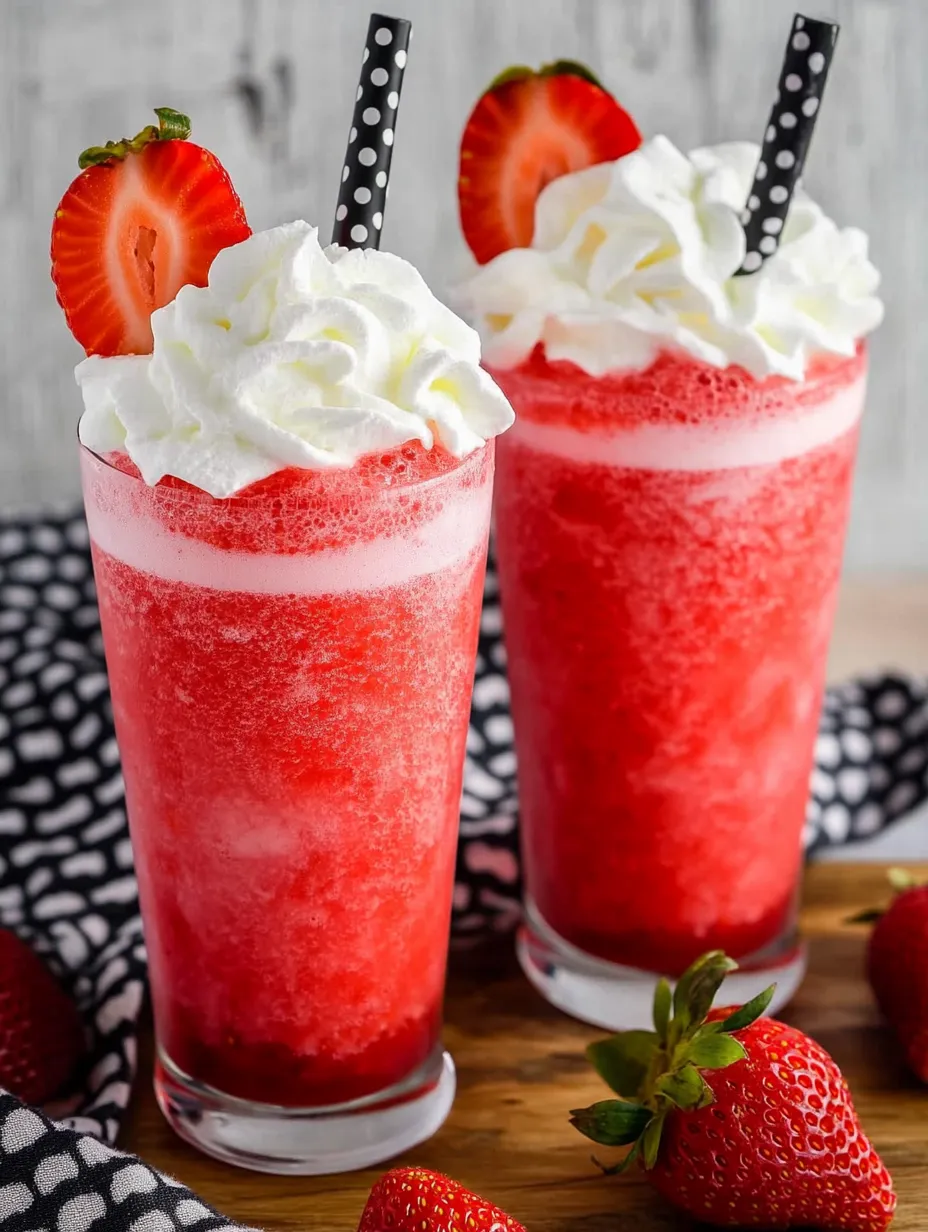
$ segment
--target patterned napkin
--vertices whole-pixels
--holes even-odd
[[[187,1229],[202,1232],[237,1226],[195,1196],[190,1190],[134,1157],[116,1151],[89,1134],[58,1124],[0,1091],[0,1223],[6,1232],[34,1232],[38,1229],[74,1232],[177,1232]]]
[[[115,1142],[135,1074],[137,1022],[143,997],[146,966],[85,526],[82,516],[75,514],[0,522],[0,924],[15,930],[41,953],[73,994],[93,1036],[90,1060],[71,1098],[52,1109],[55,1125],[4,1096],[0,1102],[0,1215],[25,1229],[47,1228],[83,1232],[99,1219],[140,1232],[225,1223],[220,1216],[144,1166],[101,1146]],[[928,756],[928,684],[920,679],[886,676],[830,690],[823,715],[805,838],[808,851],[869,836],[928,797],[924,776]],[[460,942],[513,927],[519,915],[516,773],[495,573],[488,572],[463,798],[453,930]]]

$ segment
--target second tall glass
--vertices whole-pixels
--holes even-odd
[[[663,354],[647,369],[592,377],[570,364],[546,362],[540,351],[517,368],[493,373],[518,412],[516,428],[500,443],[497,494],[499,564],[518,759],[528,910],[519,949],[526,973],[556,1005],[608,1028],[646,1026],[656,976],[678,976],[699,953],[718,947],[739,960],[743,971],[725,985],[734,1002],[778,980],[777,1005],[789,999],[803,973],[803,955],[794,930],[800,846],[843,547],[866,366],[862,347],[854,358],[820,358],[805,380],[755,379],[739,368],[716,369],[681,355]]]

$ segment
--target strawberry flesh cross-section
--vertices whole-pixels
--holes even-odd
[[[158,109],[160,127],[150,126],[132,139],[89,149],[80,158],[81,172],[68,189],[56,211],[51,244],[52,275],[70,330],[89,355],[148,354],[152,349],[151,313],[171,301],[184,284],[205,285],[212,260],[221,249],[240,242],[251,234],[243,208],[227,173],[212,153],[188,141],[189,120],[170,109]]]
[[[549,181],[595,164],[615,160],[638,148],[642,138],[632,118],[583,66],[564,60],[536,71],[526,68],[509,69],[494,81],[476,105],[466,125],[461,144],[458,188],[461,223],[466,240],[478,262],[485,263],[508,249],[530,246],[534,233],[535,202]]]

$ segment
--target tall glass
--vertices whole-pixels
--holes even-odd
[[[156,1092],[167,1119],[182,1136],[218,1157],[263,1170],[320,1173],[367,1166],[428,1137],[445,1119],[455,1091],[454,1067],[439,1041],[463,760],[478,629],[493,474],[493,444],[462,461],[415,444],[344,470],[283,472],[225,501],[171,479],[148,487],[124,458],[82,452],[83,485],[150,966],[158,1049]]]
[[[527,903],[519,954],[527,974],[551,1001],[577,1016],[610,1028],[646,1026],[656,976],[677,976],[703,951],[720,947],[739,960],[744,971],[725,986],[733,1001],[778,980],[777,1005],[792,995],[805,967],[794,924],[801,841],[843,546],[867,364],[863,349],[854,358],[818,360],[801,383],[774,377],[759,383],[738,367],[719,370],[681,356],[663,354],[645,371],[594,376],[536,355],[517,369],[493,373],[518,412],[516,426],[499,445],[496,510],[500,576],[517,748]]]

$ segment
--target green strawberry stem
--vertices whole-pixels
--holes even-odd
[[[912,873],[905,869],[897,867],[888,869],[887,878],[892,888],[898,893],[902,893],[910,889],[916,888],[921,884],[918,880]]]
[[[703,955],[685,972],[672,992],[668,980],[660,979],[655,992],[653,1012],[654,1030],[629,1030],[590,1045],[586,1053],[598,1074],[620,1098],[600,1101],[587,1108],[571,1110],[571,1124],[592,1141],[609,1146],[631,1145],[632,1149],[619,1164],[602,1170],[613,1174],[626,1170],[636,1158],[649,1170],[657,1161],[663,1124],[672,1108],[690,1111],[712,1104],[713,1092],[702,1071],[722,1069],[746,1057],[745,1049],[733,1035],[759,1018],[770,1004],[776,985],[771,986],[723,1019],[706,1020],[715,996],[727,974],[737,969],[737,963],[718,950]]]
[[[487,92],[494,90],[508,82],[524,80],[535,77],[572,76],[580,78],[603,89],[602,84],[588,67],[578,62],[564,59],[545,64],[537,71],[528,66],[522,65],[512,66],[500,72],[492,81]]]
[[[912,873],[905,869],[897,867],[891,867],[887,873],[887,879],[896,896],[913,889],[919,888],[922,883]],[[843,921],[847,924],[874,924],[886,914],[886,908],[867,908]]]
[[[152,141],[185,140],[190,137],[191,123],[188,117],[168,107],[154,108],[159,120],[159,126],[148,125],[132,138],[124,138],[116,142],[108,141],[105,145],[89,147],[80,154],[78,162],[81,169],[110,162],[123,160],[131,153],[137,153]]]

